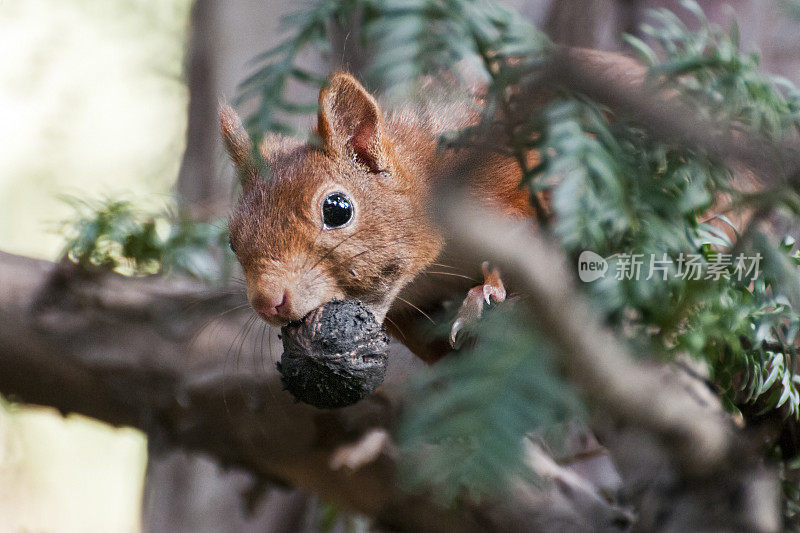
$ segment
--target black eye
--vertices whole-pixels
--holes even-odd
[[[229,236],[229,247],[231,251],[235,253],[235,250],[233,246],[231,238]]]
[[[339,192],[335,192],[326,196],[322,205],[322,216],[324,224],[327,228],[338,228],[344,226],[351,221],[354,211],[353,205],[349,197],[344,194]]]

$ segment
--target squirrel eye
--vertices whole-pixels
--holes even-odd
[[[232,240],[229,235],[229,247],[231,251],[235,253],[235,250],[233,245]]]
[[[354,211],[353,205],[348,196],[340,192],[335,192],[326,196],[322,204],[322,218],[326,229],[340,228],[346,225],[352,220]]]

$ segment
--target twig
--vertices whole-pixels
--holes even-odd
[[[688,398],[683,388],[663,378],[642,363],[635,361],[625,345],[599,323],[599,319],[573,285],[573,270],[566,265],[561,252],[528,224],[519,224],[480,209],[464,196],[440,195],[435,212],[442,213],[440,222],[447,228],[457,254],[471,258],[479,258],[501,266],[504,277],[514,289],[526,295],[521,301],[527,307],[531,321],[559,350],[561,364],[568,375],[603,412],[632,424],[650,429],[666,438],[680,457],[682,465],[690,472],[697,474],[712,471],[730,456],[732,444],[733,428],[727,417],[711,416]],[[481,212],[480,224],[474,224],[474,214]]]

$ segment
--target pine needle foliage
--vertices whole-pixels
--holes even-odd
[[[318,88],[325,82],[325,75],[298,67],[298,56],[307,49],[313,49],[320,53],[329,52],[329,33],[332,24],[338,23],[344,25],[352,23],[356,14],[364,10],[369,13],[374,0],[322,0],[310,4],[304,9],[283,18],[282,26],[295,28],[292,36],[275,47],[256,56],[252,61],[256,67],[253,73],[240,84],[237,104],[255,99],[258,104],[256,110],[248,119],[246,125],[257,146],[265,132],[296,133],[286,120],[286,115],[302,115],[316,112],[316,102],[296,102],[287,96],[287,86],[292,81]]]
[[[642,32],[656,43],[660,54],[642,40],[629,35],[625,38],[640,54],[644,61],[651,66],[651,76],[664,78],[666,86],[678,89],[688,102],[697,103],[696,108],[703,118],[715,120],[731,128],[760,132],[770,137],[782,137],[789,128],[799,131],[800,105],[800,94],[791,82],[781,77],[763,73],[758,70],[759,58],[756,52],[741,54],[738,25],[733,19],[728,32],[711,24],[694,1],[683,1],[683,6],[693,14],[698,30],[692,31],[671,11],[664,9],[651,11],[652,23],[643,25]]]
[[[441,504],[449,504],[460,497],[479,498],[485,494],[499,495],[505,492],[511,475],[526,478],[522,450],[524,434],[536,428],[550,428],[565,420],[583,416],[583,408],[574,390],[556,375],[553,350],[515,314],[498,308],[485,316],[476,345],[466,353],[441,361],[413,381],[411,387],[419,402],[412,402],[396,435],[403,450],[404,480],[411,489],[429,490]]]
[[[451,66],[462,60],[494,55],[499,66],[503,58],[523,58],[526,65],[536,58],[541,58],[540,50],[549,43],[545,35],[525,23],[517,14],[490,2],[455,0],[320,0],[297,12],[284,17],[281,25],[296,28],[290,38],[252,59],[256,70],[241,84],[237,103],[255,101],[258,105],[247,121],[248,130],[254,139],[259,139],[268,131],[297,134],[285,120],[286,114],[306,114],[316,110],[316,102],[293,102],[286,94],[287,85],[293,81],[319,89],[325,82],[325,73],[316,73],[297,66],[300,53],[310,50],[323,55],[330,52],[329,36],[333,26],[352,27],[358,21],[360,28],[357,37],[361,46],[373,51],[372,60],[365,74],[369,86],[381,91],[406,94],[420,77],[447,71],[458,74]],[[520,65],[517,71],[524,72],[524,65]],[[504,83],[508,86],[515,81],[510,79]]]
[[[226,224],[200,223],[179,215],[168,209],[154,213],[145,211],[130,200],[110,199],[86,200],[68,197],[66,201],[75,209],[75,217],[61,225],[60,231],[68,238],[62,255],[81,265],[103,267],[125,275],[149,275],[163,272],[192,277],[210,283],[216,283],[227,279],[233,259],[227,248],[228,233]]]

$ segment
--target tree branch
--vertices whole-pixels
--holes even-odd
[[[402,490],[396,472],[396,455],[390,437],[403,402],[404,379],[424,365],[404,349],[392,351],[386,382],[368,398],[345,409],[321,410],[297,402],[283,389],[273,363],[281,348],[273,346],[271,355],[262,353],[263,330],[247,332],[250,310],[230,311],[243,305],[243,297],[211,290],[183,281],[160,278],[132,279],[101,271],[89,272],[67,261],[57,264],[0,253],[0,392],[13,400],[55,407],[64,414],[79,413],[113,424],[137,427],[147,433],[152,451],[173,447],[209,454],[225,466],[243,468],[264,480],[288,484],[316,492],[322,499],[375,518],[377,524],[393,529],[417,531],[527,531],[552,522],[586,528],[600,511],[613,522],[621,512],[599,496],[589,482],[574,483],[575,476],[552,468],[542,476],[571,488],[568,497],[522,485],[508,501],[465,502],[452,509],[439,508],[427,494],[411,495]],[[575,497],[590,504],[591,516],[568,505]],[[240,364],[239,355],[262,354],[250,364]]]
[[[327,411],[296,403],[282,388],[272,360],[256,361],[247,368],[233,360],[244,342],[247,352],[262,332],[241,336],[249,311],[220,314],[241,304],[243,296],[233,296],[184,282],[164,279],[131,279],[107,273],[89,273],[70,263],[55,264],[0,253],[0,392],[14,400],[55,407],[65,414],[75,412],[113,424],[133,426],[147,432],[151,441],[211,454],[225,465],[245,468],[264,479],[300,486],[320,494],[323,499],[377,518],[379,523],[401,529],[424,530],[478,530],[473,511],[442,510],[420,496],[408,496],[398,488],[393,458],[384,450],[354,469],[331,461],[342,446],[350,445],[371,428],[390,428],[401,402],[402,381],[413,368],[420,365],[409,353],[395,352],[387,382],[371,397],[349,408]]]

